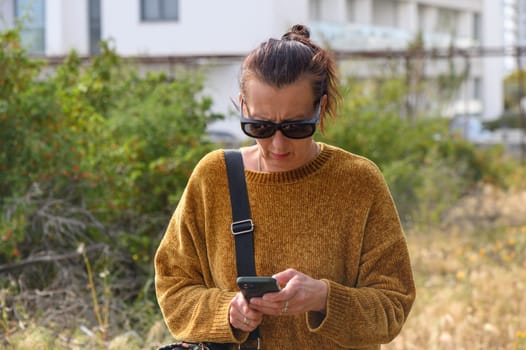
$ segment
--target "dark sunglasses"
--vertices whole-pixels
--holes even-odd
[[[294,139],[303,139],[312,136],[316,130],[316,125],[319,121],[321,104],[318,103],[315,116],[311,119],[299,121],[288,121],[280,123],[276,123],[268,121],[264,121],[246,118],[243,115],[243,110],[242,105],[240,113],[241,127],[243,131],[247,136],[255,138],[268,138],[273,136],[277,130],[280,130],[284,136]]]

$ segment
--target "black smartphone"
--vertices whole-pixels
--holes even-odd
[[[248,301],[253,297],[260,297],[269,292],[277,292],[281,290],[275,278],[271,277],[247,276],[242,276],[237,278],[237,284],[243,294]]]

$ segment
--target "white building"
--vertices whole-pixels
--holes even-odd
[[[438,49],[445,51],[452,42],[456,48],[480,52],[470,59],[470,76],[460,90],[457,103],[453,106],[480,106],[480,111],[472,110],[461,111],[456,107],[459,113],[479,113],[484,120],[495,119],[501,115],[503,108],[503,99],[502,80],[505,73],[504,38],[504,8],[499,0],[342,0],[338,1],[310,0],[310,13],[315,15],[310,23],[317,35],[330,43],[333,49],[345,51],[354,50],[401,50],[406,48],[408,43],[421,33],[427,50]],[[485,56],[491,50],[501,53]]]
[[[0,28],[13,25],[15,18],[23,16],[27,9],[32,9],[32,18],[27,23],[23,38],[34,53],[52,57],[65,55],[73,48],[81,55],[97,54],[97,42],[101,39],[113,39],[120,55],[156,58],[155,63],[170,68],[170,62],[179,57],[198,57],[198,62],[203,62],[207,72],[207,92],[214,100],[214,109],[222,114],[231,111],[230,97],[237,97],[238,68],[243,55],[270,36],[278,37],[293,23],[309,24],[315,38],[328,44],[335,50],[351,51],[356,50],[401,49],[419,32],[423,33],[428,47],[447,47],[453,38],[457,47],[500,47],[504,46],[503,9],[501,2],[496,0],[236,0],[216,1],[212,0],[0,0]],[[482,115],[484,119],[494,119],[502,113],[502,80],[504,73],[504,57],[492,56],[477,59],[459,98],[466,100],[479,100],[483,106]],[[230,128],[240,137],[237,126],[232,128],[232,119],[218,127]]]

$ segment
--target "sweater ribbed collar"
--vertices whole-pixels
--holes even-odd
[[[250,170],[246,170],[246,181],[249,182],[271,184],[276,183],[274,184],[293,183],[299,181],[315,173],[322,168],[329,159],[331,155],[331,149],[325,143],[318,142],[320,149],[320,153],[315,158],[298,168],[292,170],[280,172],[261,172]]]

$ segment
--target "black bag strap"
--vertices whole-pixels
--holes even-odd
[[[232,218],[231,231],[235,239],[237,272],[238,276],[256,276],[254,257],[253,234],[254,227],[251,216],[242,157],[241,152],[236,150],[225,150],[225,158],[227,169],[227,174],[230,191],[230,198],[232,210]]]
[[[232,218],[231,231],[235,239],[236,257],[237,272],[238,276],[256,276],[254,256],[254,251],[253,236],[254,226],[251,217],[242,156],[240,150],[224,150],[228,181],[230,192],[230,197],[232,212]],[[248,335],[250,340],[258,340],[259,345],[259,330],[257,328]]]

